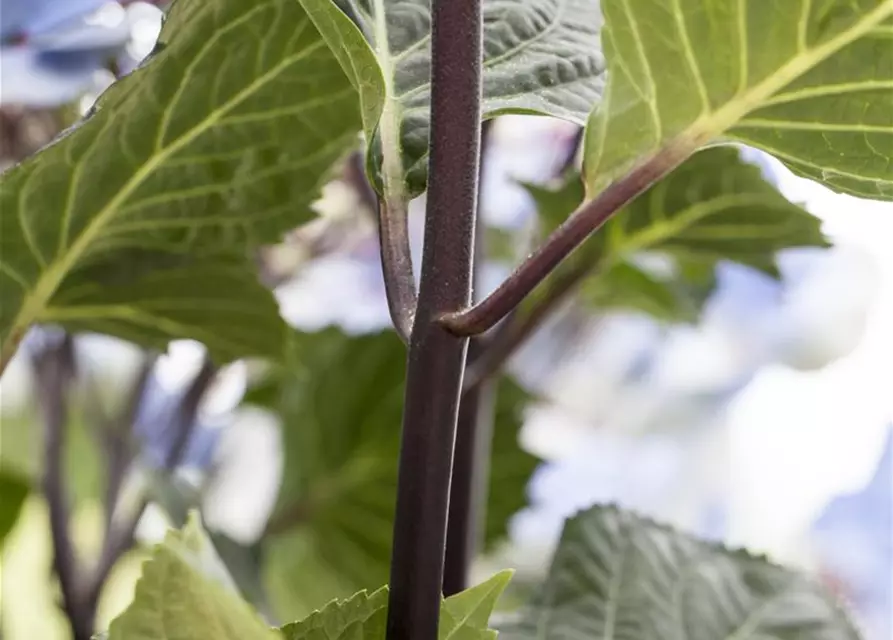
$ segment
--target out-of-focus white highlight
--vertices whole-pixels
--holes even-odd
[[[165,354],[160,356],[155,366],[154,373],[163,389],[172,394],[181,393],[192,381],[198,373],[206,356],[206,349],[200,342],[189,340],[178,340],[170,343]],[[211,417],[220,416],[236,408],[243,396],[247,387],[247,370],[244,361],[236,361],[218,370],[203,398],[199,409],[201,415]]]
[[[85,24],[92,26],[97,26],[110,29],[120,26],[126,18],[126,9],[116,2],[108,2],[92,14],[85,18]]]
[[[159,8],[145,2],[135,2],[127,7],[127,17],[131,30],[131,39],[127,46],[128,54],[137,60],[141,60],[151,52],[154,47],[161,29],[163,13]]]
[[[206,492],[203,503],[203,512],[207,525],[213,530],[225,533],[236,541],[247,545],[257,541],[262,534],[275,505],[284,465],[280,429],[275,418],[266,412],[247,407],[239,410],[234,420],[222,434],[215,456],[215,471]]]
[[[791,178],[785,181],[789,195],[801,201],[826,222],[826,230],[841,247],[842,252],[859,253],[870,259],[850,261],[849,270],[832,261],[813,275],[816,280],[806,283],[790,315],[802,321],[804,334],[811,328],[826,339],[818,348],[844,356],[820,369],[802,372],[782,365],[765,368],[730,407],[731,492],[730,535],[734,541],[756,546],[784,558],[795,557],[807,529],[833,496],[856,492],[869,482],[883,452],[884,437],[893,417],[893,254],[889,249],[893,231],[893,204],[863,201],[831,192],[818,185]],[[837,307],[836,323],[823,318]],[[865,317],[859,318],[858,307],[867,301]],[[842,355],[850,345],[856,347],[848,354]]]

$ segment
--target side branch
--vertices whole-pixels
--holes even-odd
[[[596,266],[587,261],[557,274],[543,299],[535,306],[525,313],[519,313],[509,318],[496,329],[491,339],[487,341],[480,351],[478,357],[471,361],[466,370],[464,389],[466,393],[470,393],[497,372],[505,363],[567,298]]]
[[[479,335],[493,327],[515,308],[566,258],[618,211],[678,165],[689,155],[689,150],[676,145],[670,145],[620,179],[610,185],[594,199],[583,203],[545,242],[540,248],[526,259],[502,284],[481,302],[465,310],[442,315],[440,319],[443,326],[456,335],[463,336]]]
[[[408,229],[408,212],[404,203],[381,199],[378,212],[381,261],[389,312],[396,331],[405,344],[409,343],[417,305],[417,295],[414,277]]]

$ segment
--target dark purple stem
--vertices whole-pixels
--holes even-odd
[[[612,183],[593,199],[583,203],[545,242],[537,251],[532,254],[495,290],[481,302],[463,311],[443,314],[441,321],[453,334],[468,336],[481,334],[493,327],[520,304],[553,270],[617,212],[689,156],[689,146],[669,144],[657,154],[634,169],[624,177]]]
[[[434,0],[432,22],[432,86],[430,175],[420,291],[409,351],[391,572],[387,630],[387,640],[437,640],[441,597],[447,515],[458,407],[468,340],[449,333],[437,319],[467,306],[471,301],[473,250],[477,201],[480,136],[482,25],[481,0]]]

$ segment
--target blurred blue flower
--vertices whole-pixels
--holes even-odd
[[[139,406],[134,427],[135,433],[140,442],[140,453],[145,463],[154,468],[162,468],[170,455],[179,435],[176,414],[179,409],[181,400],[187,389],[184,387],[175,391],[168,389],[158,380],[157,375],[153,374],[148,381]],[[209,467],[213,460],[214,454],[222,432],[220,425],[211,423],[199,414],[178,466],[203,470]]]
[[[0,19],[0,105],[11,104],[35,107],[52,107],[73,101],[95,86],[98,71],[102,71],[107,62],[121,51],[129,39],[130,29],[123,6],[107,0],[4,0]]]
[[[27,36],[52,29],[60,24],[93,12],[105,4],[108,0],[3,0],[3,9],[0,13],[0,36],[4,40],[21,35]]]
[[[178,438],[180,426],[176,420],[181,401],[188,388],[188,382],[173,388],[162,382],[157,367],[150,375],[139,402],[133,428],[138,443],[140,459],[149,467],[160,469],[164,466]],[[200,410],[197,415],[189,438],[180,460],[179,466],[199,470],[207,470],[212,463],[224,427],[228,425],[230,417],[227,413],[207,415]],[[22,343],[21,352],[31,358],[37,357],[52,349],[58,349],[66,335],[63,329],[48,324],[32,328],[26,335]],[[75,338],[80,347],[76,362],[75,375],[97,366],[97,356],[102,349],[121,357],[121,351],[109,351],[117,340],[105,338],[103,342],[86,341],[97,336],[81,335]],[[98,372],[93,368],[92,376]]]

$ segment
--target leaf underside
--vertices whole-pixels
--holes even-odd
[[[257,281],[251,251],[310,218],[310,206],[334,162],[354,143],[361,126],[355,90],[309,18],[295,0],[177,0],[170,9],[155,52],[140,69],[113,85],[99,100],[91,116],[47,148],[0,177],[0,333],[5,365],[29,325],[44,322],[111,334],[157,347],[174,337],[203,340],[222,361],[245,355],[274,355],[280,352],[287,333],[271,294]]]
[[[351,32],[344,15],[331,0],[301,0],[331,44],[341,50],[345,69],[356,78],[367,119],[366,134],[374,142],[370,146],[371,175],[376,187],[404,198],[422,193],[426,185],[429,126],[431,60],[430,49],[431,23],[430,0],[346,0],[358,21],[358,27],[371,43],[371,48],[357,42],[358,31]],[[553,116],[582,124],[602,93],[604,61],[599,48],[600,13],[597,0],[490,0],[484,3],[484,47],[483,102],[484,118],[504,113],[533,113]],[[378,66],[381,76],[370,71],[370,66]]]
[[[697,540],[615,507],[595,507],[568,520],[548,576],[521,619],[499,629],[504,640],[593,640],[661,640],[680,637],[689,640],[767,640],[771,639],[858,640],[859,636],[849,619],[832,597],[810,579],[742,551],[733,551]]]
[[[655,158],[663,149],[679,160],[712,139],[734,140],[760,148],[780,158],[795,172],[842,192],[877,199],[893,200],[893,0],[610,0],[601,0],[606,20],[601,39],[610,69],[602,103],[590,116],[584,157],[590,198],[634,167]]]

